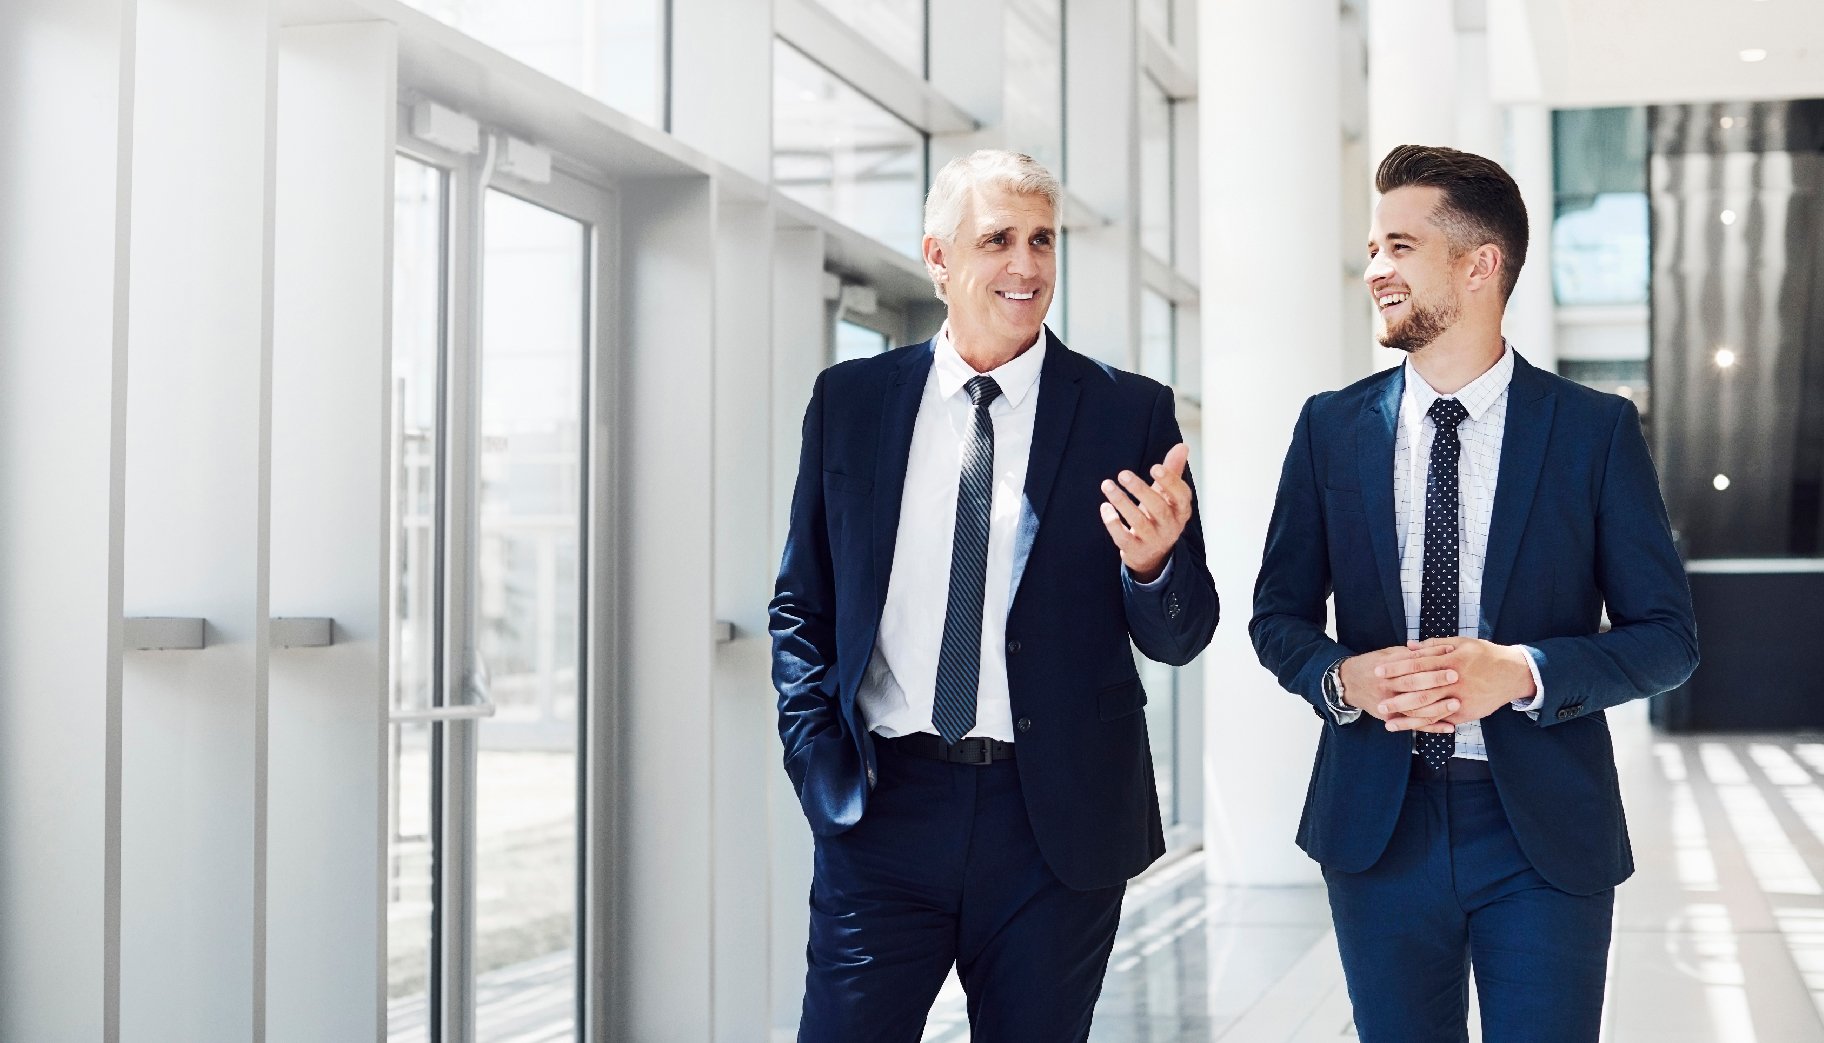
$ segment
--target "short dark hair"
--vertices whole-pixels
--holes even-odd
[[[1444,230],[1453,251],[1457,255],[1485,244],[1495,244],[1502,253],[1501,287],[1504,301],[1510,297],[1525,258],[1529,236],[1527,214],[1518,185],[1499,164],[1482,156],[1445,147],[1400,144],[1389,152],[1380,164],[1375,177],[1376,190],[1383,195],[1402,187],[1417,186],[1441,188],[1442,199],[1432,216]]]

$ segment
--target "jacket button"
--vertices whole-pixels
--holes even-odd
[[[875,768],[871,766],[866,770],[867,781],[870,787],[877,785],[877,773]]]
[[[1029,732],[1032,726],[1032,722],[1030,718],[1026,717],[1020,717],[1016,723],[1017,729],[1021,732]]]
[[[1013,640],[1009,640],[1006,645],[1007,652],[1010,654],[1018,654],[1021,649],[1021,643],[1017,639]]]

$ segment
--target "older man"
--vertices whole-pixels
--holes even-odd
[[[917,1040],[937,991],[954,964],[966,991],[974,1040],[1085,1040],[1113,941],[1125,883],[1164,851],[1139,681],[1129,643],[1159,662],[1185,664],[1209,643],[1218,613],[1170,390],[1069,351],[1043,324],[1055,287],[1059,183],[1029,156],[983,150],[951,162],[937,175],[925,207],[924,261],[949,318],[933,340],[831,368],[817,380],[806,415],[788,540],[770,614],[785,765],[817,840],[801,1041]]]

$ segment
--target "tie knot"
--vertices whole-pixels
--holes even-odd
[[[975,407],[985,407],[992,403],[1001,393],[1001,389],[994,379],[985,375],[980,375],[968,381],[965,387]]]
[[[1467,409],[1457,400],[1452,398],[1439,398],[1432,403],[1427,413],[1440,430],[1450,430],[1456,427],[1468,417]]]

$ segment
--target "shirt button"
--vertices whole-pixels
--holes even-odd
[[[1013,640],[1009,640],[1006,645],[1007,652],[1010,654],[1018,654],[1021,649],[1021,643],[1017,639]]]
[[[1026,717],[1020,717],[1016,723],[1017,729],[1021,732],[1029,732],[1032,726],[1032,722],[1030,718]]]

